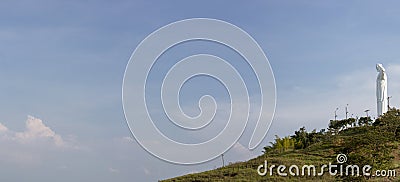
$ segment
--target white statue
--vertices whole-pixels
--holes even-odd
[[[378,116],[380,116],[387,112],[388,108],[387,103],[387,96],[388,98],[387,91],[387,79],[388,81],[387,75],[383,66],[381,65],[383,64],[377,64],[376,67],[377,71],[379,72],[377,78],[377,88],[376,92],[377,100],[377,112]]]

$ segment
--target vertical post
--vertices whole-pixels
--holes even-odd
[[[371,110],[367,110],[363,111],[366,112],[367,119],[369,117],[368,114],[368,112]]]
[[[224,158],[224,154],[221,154],[222,160],[222,167],[225,167]]]
[[[387,108],[388,106],[388,112],[390,109],[390,99],[393,97],[391,96],[389,97],[387,97],[388,103]]]
[[[337,112],[339,108],[336,108],[335,112],[334,113],[335,120],[337,120]]]
[[[347,104],[345,109],[346,119],[348,119],[348,112],[349,114],[348,109],[348,105],[350,104]]]

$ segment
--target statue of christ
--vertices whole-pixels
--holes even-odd
[[[387,112],[388,108],[387,103],[387,96],[388,98],[387,89],[387,79],[388,81],[387,75],[383,66],[381,65],[383,64],[377,64],[376,66],[377,72],[378,70],[377,83],[376,95],[377,97],[377,112],[378,116],[380,116]]]

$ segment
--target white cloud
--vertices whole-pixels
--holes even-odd
[[[8,128],[6,127],[1,123],[0,124],[0,132],[4,132],[8,131]]]
[[[75,137],[69,134],[65,139],[49,127],[45,125],[45,123],[40,119],[32,116],[28,116],[25,125],[25,130],[21,132],[14,131],[8,128],[0,122],[0,130],[1,138],[3,142],[18,144],[22,145],[29,144],[44,144],[48,146],[51,145],[60,148],[85,149],[78,145]]]
[[[50,157],[56,153],[67,151],[64,149],[78,149],[80,150],[85,148],[78,146],[73,137],[67,136],[64,140],[64,138],[49,127],[40,119],[32,116],[28,116],[25,125],[25,130],[21,132],[14,131],[8,128],[0,122],[0,145],[3,147],[0,151],[0,163],[16,164],[20,166],[35,166],[39,165],[48,157]]]
[[[34,141],[38,139],[49,139],[57,146],[61,147],[65,146],[65,143],[61,136],[55,133],[52,129],[45,125],[41,119],[36,118],[32,116],[28,116],[28,118],[26,122],[26,130],[23,132],[16,132],[15,134],[15,138],[19,141],[23,143],[25,142],[29,142]]]

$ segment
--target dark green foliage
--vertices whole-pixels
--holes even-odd
[[[324,133],[325,135],[325,131],[324,129],[317,133],[316,130],[314,130],[310,133],[307,132],[304,126],[297,131],[295,131],[295,135],[291,136],[291,138],[295,140],[295,149],[302,149],[306,148],[311,145],[318,142],[322,140]]]
[[[333,132],[336,133],[340,130],[346,129],[350,127],[354,127],[356,125],[356,121],[357,121],[355,118],[347,118],[349,119],[337,120],[330,120],[330,122],[328,126],[328,129]],[[362,118],[368,121],[371,119],[369,117],[367,118]],[[360,124],[359,122],[359,126]],[[360,120],[359,121],[360,122]]]
[[[306,127],[303,127],[301,128],[297,131],[295,131],[295,135],[291,137],[295,140],[295,149],[302,149],[306,147],[307,146],[308,146],[309,141],[308,134],[305,128]]]
[[[358,125],[361,126],[371,125],[373,120],[372,121],[371,117],[361,117],[360,119],[359,117]]]

